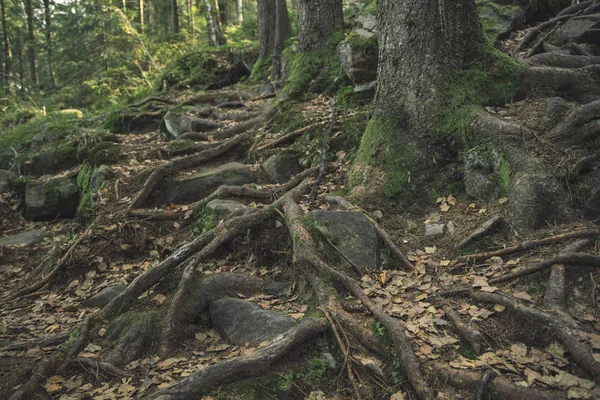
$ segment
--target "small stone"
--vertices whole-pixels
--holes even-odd
[[[379,210],[377,210],[372,213],[372,216],[375,220],[379,221],[383,219],[383,213]]]
[[[3,170],[0,170],[0,193],[4,193],[9,191],[11,188],[11,180],[15,178],[15,174],[11,172]]]
[[[277,154],[270,157],[261,165],[267,175],[271,183],[279,183],[277,184],[285,183],[295,175],[301,172],[302,169],[295,154],[286,152]]]
[[[446,227],[448,234],[453,235],[455,231],[455,225],[453,221],[449,221],[446,226]]]
[[[335,358],[333,357],[331,353],[327,352],[322,354],[322,359],[326,367],[332,370],[335,370],[337,365]]]
[[[444,232],[445,224],[441,223],[431,223],[425,225],[425,237],[431,237],[440,236],[444,234]]]
[[[43,240],[48,234],[45,230],[41,229],[37,230],[34,230],[22,232],[21,233],[5,237],[0,240],[0,249],[4,246],[30,245],[38,244],[44,241]]]
[[[125,290],[127,286],[123,283],[119,283],[119,284],[112,286],[106,288],[101,291],[95,295],[83,301],[82,305],[86,307],[95,307],[100,308],[106,305]]]

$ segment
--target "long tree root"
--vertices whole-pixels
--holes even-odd
[[[596,65],[592,65],[580,68],[533,67],[524,68],[521,80],[521,92],[520,96],[545,97],[559,96],[570,101],[576,101],[582,103],[586,103],[600,98],[600,89],[597,84],[600,73],[600,66]]]
[[[522,304],[507,296],[494,293],[476,292],[470,295],[474,300],[487,303],[503,305],[509,310],[531,321],[546,324],[560,340],[573,359],[583,368],[591,374],[596,379],[600,374],[600,363],[596,361],[588,347],[580,342],[578,338],[573,334],[573,330],[574,326],[570,325],[570,321],[561,318],[560,314],[544,311]]]
[[[559,52],[549,52],[551,53],[546,53],[534,55],[529,59],[532,64],[540,64],[552,67],[565,68],[580,68],[592,65],[600,64],[600,57],[593,56],[573,55],[564,54]]]
[[[579,137],[579,135],[575,134],[578,130],[580,128],[592,120],[600,118],[600,100],[598,100],[579,107],[569,114],[566,119],[555,127],[548,135],[548,139],[558,142],[565,145],[572,144],[587,139]]]
[[[317,191],[320,184],[323,178],[325,171],[325,163],[327,151],[329,147],[329,139],[332,133],[333,129],[337,122],[336,119],[337,111],[335,103],[332,108],[332,114],[330,123],[328,127],[324,136],[322,145],[320,153],[319,172],[316,180],[313,185],[309,199],[311,202],[315,200],[317,195]]]
[[[323,333],[327,327],[326,319],[314,319],[306,318],[296,326],[274,339],[272,343],[249,354],[214,364],[201,369],[188,377],[163,390],[153,393],[147,399],[162,400],[175,400],[196,399],[203,395],[208,393],[213,389],[224,384],[234,382],[238,380],[262,375],[270,369],[273,364],[280,360],[291,351],[307,341],[312,339]]]
[[[476,354],[481,354],[482,344],[483,340],[483,336],[477,329],[462,322],[458,313],[448,306],[444,306],[443,309],[451,324],[455,330],[471,347]]]
[[[402,264],[405,270],[414,270],[414,266],[396,245],[389,235],[381,226],[362,209],[352,204],[343,197],[335,196],[327,196],[326,201],[332,204],[334,204],[347,211],[361,211],[365,216],[373,225],[378,235]]]
[[[148,178],[142,188],[134,198],[128,207],[127,212],[141,206],[150,196],[155,189],[171,171],[180,171],[194,168],[204,163],[214,159],[221,155],[238,146],[245,141],[249,139],[250,135],[245,133],[225,142],[216,148],[205,150],[197,154],[188,155],[171,161],[156,168]]]
[[[542,239],[528,240],[522,242],[499,250],[473,254],[462,256],[457,258],[456,262],[475,262],[487,259],[492,257],[510,255],[519,252],[528,250],[550,244],[564,242],[576,238],[586,238],[598,236],[600,232],[595,229],[586,229],[584,230],[576,231],[547,237]]]
[[[544,29],[551,28],[560,23],[567,21],[573,17],[583,12],[583,10],[581,9],[570,10],[568,14],[566,9],[562,11],[566,13],[556,17],[542,23],[538,25],[529,31],[527,35],[520,41],[517,47],[516,51],[521,51],[527,47]]]
[[[512,383],[505,378],[501,377],[495,377],[487,385],[490,398],[501,400],[521,400],[525,399],[532,400],[564,400],[564,397],[559,395],[529,387],[518,386]],[[440,380],[455,387],[475,391],[479,388],[483,377],[479,373],[463,370],[453,369],[441,364],[436,364],[434,369]]]
[[[277,111],[277,107],[272,107],[257,117],[222,130],[213,132],[212,137],[217,140],[230,138],[260,127],[264,125],[276,115]]]
[[[361,301],[387,329],[398,353],[405,372],[410,383],[421,399],[429,399],[433,397],[433,393],[421,371],[421,367],[403,327],[392,317],[388,315],[364,293],[356,281],[330,267],[322,261],[316,253],[314,241],[302,223],[303,212],[295,201],[288,198],[283,207],[286,216],[286,220],[293,242],[293,248],[297,263],[302,271],[308,273],[312,270],[319,274],[327,275]]]

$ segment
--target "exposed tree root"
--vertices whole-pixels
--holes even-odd
[[[277,111],[276,107],[272,107],[257,117],[247,121],[240,123],[228,128],[218,131],[212,133],[213,138],[218,140],[222,139],[226,139],[249,131],[260,127],[264,125],[276,115]]]
[[[221,385],[243,379],[261,375],[268,371],[272,365],[281,359],[291,351],[307,341],[316,337],[324,332],[327,327],[326,319],[305,319],[296,326],[274,339],[272,343],[249,354],[214,364],[201,369],[188,377],[163,390],[158,391],[146,398],[157,400],[175,400],[196,399]]]
[[[153,96],[149,97],[148,97],[141,101],[137,103],[131,104],[126,107],[131,108],[138,108],[147,104],[151,102],[162,103],[172,105],[176,103],[174,101],[165,98]]]
[[[494,229],[501,221],[501,219],[498,215],[487,220],[477,228],[470,234],[464,239],[455,246],[455,249],[458,250],[465,247],[474,241],[486,235]]]
[[[119,366],[124,365],[134,360],[139,358],[154,348],[153,343],[157,338],[155,337],[156,325],[153,320],[157,317],[151,314],[146,316],[139,321],[133,324],[119,340],[117,344],[108,355],[106,360],[109,364]]]
[[[209,136],[213,136],[212,135],[207,133],[201,132],[188,132],[181,135],[174,139],[174,141],[192,140],[193,141],[207,141],[209,140]]]
[[[315,123],[296,130],[289,133],[279,138],[266,143],[260,146],[255,149],[257,151],[262,151],[276,147],[281,144],[286,143],[317,127],[325,124],[328,121],[322,121]]]
[[[68,334],[60,334],[62,335],[53,336],[40,341],[37,339],[22,343],[0,343],[3,351],[19,351],[28,349],[36,346],[43,347],[48,347],[57,345],[63,342],[68,336]]]
[[[600,119],[600,100],[594,101],[579,107],[569,114],[566,119],[555,127],[548,135],[548,139],[559,142],[564,145],[570,144],[583,143],[587,138],[578,134],[578,129],[594,119]]]
[[[245,133],[227,141],[215,148],[203,151],[199,153],[186,156],[173,160],[156,168],[149,177],[142,188],[132,201],[128,207],[127,212],[133,209],[138,208],[148,199],[154,190],[171,171],[179,171],[194,168],[223,154],[239,145],[249,139],[250,135]]]
[[[583,10],[590,6],[595,0],[589,0],[581,2],[580,2],[567,7],[557,14],[556,17],[560,17],[565,15],[574,14],[579,11]]]
[[[168,155],[170,157],[192,154],[207,150],[218,147],[220,145],[224,142],[211,142],[209,143],[200,143],[194,144],[184,147],[178,148],[174,147],[172,148],[166,147],[164,150]]]
[[[493,371],[488,369],[484,374],[481,380],[481,382],[476,394],[474,398],[474,400],[483,400],[489,384],[495,377],[496,375]]]
[[[583,12],[583,10],[579,8],[571,10],[567,14],[567,9],[563,10],[564,14],[551,19],[540,24],[535,27],[528,32],[519,43],[515,51],[521,51],[527,47],[544,29],[551,28],[559,23],[564,22],[579,14]]]
[[[470,345],[473,351],[477,354],[481,354],[483,338],[482,334],[475,328],[466,324],[462,322],[460,317],[457,312],[448,306],[444,306],[443,309],[451,324],[459,335]]]
[[[111,364],[106,362],[101,362],[88,358],[83,357],[79,357],[74,360],[74,363],[78,364],[85,368],[89,368],[92,372],[96,374],[100,371],[118,377],[126,377],[132,375],[127,372],[118,368]]]
[[[309,198],[311,202],[315,200],[317,195],[317,191],[322,179],[325,172],[325,162],[327,150],[329,146],[329,139],[332,133],[333,129],[337,122],[336,120],[337,112],[336,108],[334,103],[332,110],[332,114],[330,123],[324,136],[322,146],[320,152],[319,173],[315,182],[313,185],[310,196]]]
[[[390,249],[402,264],[405,269],[410,270],[414,270],[414,266],[394,243],[394,242],[387,232],[372,218],[362,209],[352,204],[343,197],[335,196],[327,196],[326,199],[329,203],[334,204],[347,211],[361,211],[373,225],[378,235]]]
[[[499,377],[495,377],[489,382],[488,386],[490,398],[501,400],[521,400],[525,399],[532,400],[564,400],[564,397],[559,395],[529,387],[518,386],[512,383],[505,378]],[[436,364],[435,370],[440,380],[458,388],[468,389],[474,391],[478,389],[482,380],[482,375],[475,372],[450,368],[441,364]]]
[[[560,255],[551,259],[543,261],[533,265],[489,280],[489,284],[496,284],[505,282],[519,277],[524,276],[549,268],[555,264],[579,264],[596,266],[600,266],[600,257],[582,253],[567,253],[569,254]]]
[[[289,198],[284,204],[284,211],[287,217],[286,221],[293,240],[293,246],[296,263],[305,271],[313,270],[318,273],[328,275],[336,282],[342,286],[362,302],[387,329],[398,353],[404,370],[410,383],[421,399],[428,399],[433,397],[432,391],[421,371],[420,364],[405,333],[403,328],[396,319],[388,315],[371,300],[354,280],[331,268],[320,259],[316,253],[314,243],[308,232],[301,222],[303,213],[297,203]]]
[[[556,313],[543,311],[520,303],[507,296],[494,293],[475,292],[470,295],[474,300],[494,304],[499,304],[529,320],[547,325],[560,340],[573,359],[583,368],[589,372],[595,379],[600,375],[600,363],[595,360],[591,352],[584,343],[583,345],[571,330],[575,327]]]
[[[531,240],[527,240],[509,247],[493,251],[462,256],[457,259],[458,261],[471,262],[475,262],[487,259],[496,256],[504,256],[550,244],[563,242],[575,238],[586,238],[598,236],[600,232],[595,229],[585,229],[547,237],[542,239]]]
[[[586,103],[600,98],[600,89],[597,84],[600,74],[600,66],[596,65],[593,65],[581,68],[532,67],[524,68],[521,81],[521,96],[525,97],[529,96],[534,97],[547,97],[558,96],[570,101],[576,101],[582,103]]]
[[[563,53],[545,53],[532,56],[530,59],[533,63],[541,64],[553,67],[564,68],[581,68],[590,65],[600,64],[600,57],[593,56],[573,55],[561,54]]]

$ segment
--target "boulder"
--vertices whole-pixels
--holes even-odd
[[[172,112],[168,112],[164,117],[165,127],[168,132],[172,137],[176,138],[185,133],[190,132],[204,132],[213,130],[219,128],[221,125],[213,121],[189,116]]]
[[[376,232],[371,222],[366,218],[362,212],[316,210],[311,212],[316,223],[326,228],[329,237],[336,245],[340,251],[344,255],[360,268],[364,268],[368,271],[373,271],[377,269],[377,255],[378,241]],[[346,261],[342,259],[342,263],[350,267]]]
[[[560,42],[564,44],[569,42],[588,43],[600,44],[600,13],[578,16],[572,18],[567,21],[560,27],[559,34]]]
[[[61,217],[68,218],[75,216],[80,196],[79,189],[74,178],[70,178],[62,177],[38,183],[28,183],[25,192],[25,218],[32,220],[49,220]]]
[[[356,84],[371,82],[376,80],[377,74],[378,57],[376,39],[370,39],[361,38],[356,35],[340,43],[337,48],[338,59],[341,67],[345,74]]]
[[[490,201],[498,198],[499,192],[499,188],[493,179],[489,178],[492,174],[486,170],[475,168],[469,168],[465,170],[463,178],[464,183],[467,194],[473,198],[480,200]]]
[[[34,230],[22,232],[21,233],[5,237],[0,239],[0,248],[5,246],[32,245],[38,244],[43,242],[43,239],[49,234],[43,229],[37,229],[39,230]]]
[[[239,201],[223,199],[216,199],[209,202],[206,206],[206,210],[213,214],[215,214],[220,217],[227,217],[237,209],[245,207],[245,205]]]
[[[291,328],[295,325],[295,320],[284,314],[275,311],[262,309],[257,305],[242,299],[230,298],[225,298],[212,303],[209,309],[212,322],[226,340],[231,343],[238,345],[243,345],[247,343],[251,346],[255,346],[264,341],[269,340],[283,333]]]
[[[261,166],[267,175],[271,183],[285,183],[290,180],[293,176],[303,171],[302,170],[297,158],[293,153],[283,153],[276,154],[268,158]]]
[[[491,2],[484,2],[478,6],[478,11],[480,19],[483,23],[488,35],[492,34],[496,37],[504,37],[509,33],[523,26],[525,22],[525,11],[520,7],[512,5],[502,5],[489,1]]]
[[[188,176],[174,179],[168,182],[159,189],[157,204],[167,204],[171,203],[180,204],[187,204],[203,198],[211,194],[221,185],[243,185],[254,181],[254,176],[251,170],[244,164],[233,162],[211,169],[200,171]]]
[[[93,307],[102,308],[125,290],[127,286],[123,283],[119,283],[119,284],[112,286],[107,287],[95,295],[83,301],[81,304],[86,307]]]
[[[11,189],[11,180],[12,180],[17,176],[11,172],[3,170],[0,170],[0,193],[4,193],[10,191]]]

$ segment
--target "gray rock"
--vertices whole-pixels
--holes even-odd
[[[369,51],[357,43],[351,40],[341,42],[338,46],[337,53],[339,62],[342,69],[347,76],[356,84],[371,82],[377,79],[377,74],[378,56],[377,51]]]
[[[581,43],[589,43],[600,44],[600,13],[588,15],[575,16],[564,23],[561,27],[559,33],[559,38],[562,43],[576,42]]]
[[[166,129],[171,136],[176,138],[185,133],[190,132],[205,132],[219,128],[222,125],[210,120],[192,117],[186,115],[170,112],[165,115],[164,120]]]
[[[377,30],[377,25],[376,16],[371,14],[366,14],[368,15],[362,15],[358,16],[356,20],[358,23],[362,25],[362,29],[363,29],[367,31],[376,32]]]
[[[233,162],[215,168],[197,172],[189,176],[178,178],[166,183],[160,190],[158,197],[158,204],[166,204],[170,203],[181,204],[185,204],[193,202],[203,198],[211,194],[221,185],[243,185],[254,181],[254,176],[251,170],[244,164]]]
[[[6,246],[29,245],[33,245],[38,244],[43,242],[43,240],[48,234],[45,230],[41,229],[37,229],[39,230],[34,230],[22,232],[21,233],[5,237],[0,240],[0,248]]]
[[[17,176],[11,172],[3,170],[0,170],[0,193],[4,193],[10,191],[11,187],[11,180],[15,178]]]
[[[256,94],[259,96],[263,96],[270,95],[275,93],[275,87],[270,83],[266,83],[258,86],[255,90]]]
[[[285,183],[292,177],[302,171],[301,167],[296,156],[292,153],[279,153],[268,158],[261,166],[267,175],[271,183]]]
[[[38,183],[31,183],[27,184],[25,194],[25,218],[32,220],[50,220],[60,217],[65,218],[69,218],[75,215],[78,205],[80,196],[78,187],[74,178],[68,178],[64,177],[49,180]]]
[[[94,189],[99,189],[104,182],[108,181],[113,173],[109,166],[105,165],[100,165],[99,167],[95,168],[90,179],[90,187]]]
[[[207,211],[217,215],[220,217],[224,217],[228,216],[236,210],[245,206],[244,204],[238,201],[233,200],[221,199],[216,199],[209,202],[206,206]]]
[[[331,353],[327,352],[322,354],[322,357],[321,357],[323,361],[325,366],[329,369],[334,370],[336,369],[337,365],[335,358],[333,357]]]
[[[491,174],[484,170],[476,168],[470,168],[465,171],[463,178],[466,192],[473,198],[488,201],[492,200],[498,197],[499,190],[498,186],[490,177]]]
[[[508,5],[502,5],[491,2],[487,2],[477,8],[478,10],[480,19],[486,19],[495,23],[495,27],[499,37],[505,36],[509,33],[523,26],[525,22],[525,12],[521,8]]]
[[[290,317],[281,313],[270,310],[264,310],[255,304],[241,299],[229,298],[225,298],[212,303],[209,309],[212,322],[228,342],[238,345],[243,345],[247,343],[252,346],[256,346],[262,342],[271,339],[288,330],[295,325],[295,321]]]
[[[317,210],[310,212],[317,224],[324,226],[331,235],[330,239],[335,243],[339,250],[355,264],[360,268],[364,268],[368,271],[373,271],[377,269],[377,253],[378,241],[376,232],[370,221],[366,218],[362,212]],[[342,263],[347,264],[343,259]]]
[[[119,284],[112,286],[107,287],[95,295],[83,301],[81,305],[88,307],[95,307],[102,308],[125,290],[127,286],[123,283],[119,283]]]
[[[445,225],[442,223],[427,223],[429,224],[425,224],[425,237],[426,237],[430,238],[444,235],[444,231]]]

